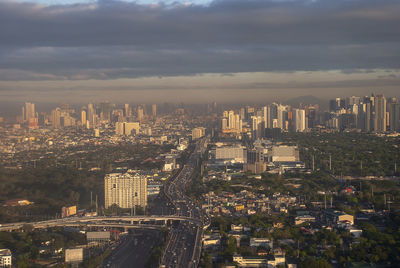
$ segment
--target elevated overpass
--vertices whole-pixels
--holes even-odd
[[[111,227],[136,228],[142,227],[159,226],[168,225],[168,222],[179,221],[187,221],[199,226],[202,222],[198,219],[183,216],[165,215],[167,216],[155,215],[151,216],[101,216],[79,217],[71,217],[44,221],[32,222],[22,222],[3,224],[0,227],[0,231],[11,231],[23,228],[25,225],[29,225],[36,229],[41,229],[54,227],[73,226],[80,226]]]

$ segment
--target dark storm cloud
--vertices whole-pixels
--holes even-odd
[[[173,5],[138,5],[134,3],[111,1],[100,1],[95,4],[81,4],[57,6],[46,6],[8,1],[0,3],[0,80],[37,79],[73,79],[130,77],[197,74],[202,73],[228,73],[241,72],[348,69],[400,68],[400,3],[396,0],[365,0],[261,1],[216,1],[206,6],[177,4]]]

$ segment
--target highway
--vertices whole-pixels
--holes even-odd
[[[157,200],[158,205],[154,207],[153,215],[149,216],[96,216],[70,217],[45,221],[31,222],[21,222],[4,224],[0,225],[0,231],[12,231],[20,229],[28,224],[36,229],[42,229],[60,226],[93,227],[132,228],[152,230],[157,230],[166,225],[171,225],[169,237],[161,262],[161,267],[182,267],[193,268],[198,266],[201,252],[201,240],[204,230],[209,224],[209,218],[203,214],[199,205],[185,195],[186,190],[192,180],[202,154],[207,145],[207,140],[204,138],[197,142],[194,150],[180,172],[165,185]],[[105,267],[130,267],[126,264],[132,264],[132,261],[138,258],[144,258],[145,255],[151,253],[151,249],[147,247],[152,243],[147,243],[138,249],[133,251],[139,241],[147,238],[137,238],[127,237],[125,241],[113,253],[110,258],[104,262]]]
[[[197,267],[199,262],[201,251],[201,240],[204,229],[204,217],[200,206],[188,197],[185,192],[193,177],[203,151],[206,146],[206,139],[202,139],[197,142],[196,147],[184,166],[177,176],[164,186],[163,192],[167,205],[165,209],[172,212],[176,215],[193,219],[192,221],[181,221],[177,226],[173,226],[161,263],[165,267]]]
[[[121,242],[107,259],[104,260],[103,264],[103,268],[121,268],[130,267],[141,268],[145,267],[146,262],[148,259],[154,248],[158,245],[158,241],[161,239],[159,231],[145,230],[138,230],[131,234],[122,237]]]

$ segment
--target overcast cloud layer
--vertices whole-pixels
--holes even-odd
[[[226,98],[227,90],[236,91],[235,99],[252,92],[259,97],[263,94],[292,96],[308,94],[330,96],[336,94],[355,94],[375,91],[398,96],[400,79],[400,0],[219,0],[211,2],[196,0],[197,5],[177,2],[173,4],[142,4],[147,1],[135,2],[101,0],[97,2],[85,0],[80,4],[65,4],[72,1],[54,1],[60,5],[48,5],[28,1],[47,2],[43,0],[0,0],[0,99],[26,99],[52,96],[59,99],[79,91],[80,96],[94,96],[107,98],[106,91],[112,89],[125,97],[131,91],[137,98],[152,99],[156,91],[166,90],[163,99],[181,97],[186,94],[188,99],[193,98],[195,89],[199,91],[198,97],[216,94],[215,90],[220,89],[221,98]],[[176,77],[171,79],[160,81],[159,77]],[[144,96],[147,91],[153,95]],[[304,76],[306,80],[299,82]]]
[[[350,69],[398,69],[400,65],[400,2],[396,0],[373,0],[261,1],[216,1],[206,6],[177,4],[173,5],[138,5],[134,3],[111,1],[100,1],[95,4],[82,4],[51,6],[3,0],[0,4],[0,80],[73,79],[101,79],[152,76],[183,75],[206,73],[226,73],[247,72]]]

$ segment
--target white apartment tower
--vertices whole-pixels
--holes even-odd
[[[115,204],[122,208],[132,208],[135,206],[147,207],[147,178],[144,176],[137,173],[128,173],[113,173],[105,175],[105,207],[108,208]]]
[[[305,110],[303,109],[295,109],[294,111],[295,131],[298,132],[304,132],[306,129],[307,128],[306,123]]]

